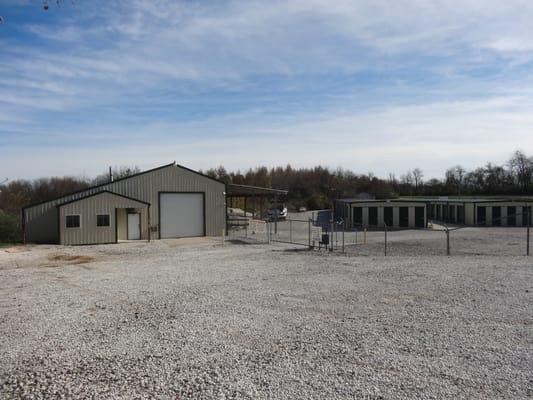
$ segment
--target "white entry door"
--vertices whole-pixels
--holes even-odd
[[[128,234],[127,236],[128,240],[139,240],[141,237],[140,218],[140,214],[138,213],[130,213],[126,215],[128,216],[128,218],[127,222],[128,230]]]
[[[204,236],[204,195],[201,193],[160,193],[160,232],[161,238],[174,238],[200,236]]]

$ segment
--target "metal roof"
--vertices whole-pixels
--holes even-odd
[[[371,199],[367,200],[355,198],[339,199],[336,201],[338,202],[350,204],[357,203],[368,203],[391,202],[409,202],[432,203],[490,203],[513,202],[533,202],[533,197],[527,196],[514,196],[470,197],[419,197],[415,196],[411,197],[407,196],[403,197],[388,199]]]
[[[101,195],[107,193],[112,195],[115,196],[123,198],[137,202],[146,206],[150,206],[150,203],[128,196],[117,193],[107,190],[103,190],[98,192],[97,192],[78,198],[59,204],[55,207],[62,207],[69,204],[84,200],[88,198]]]
[[[427,197],[419,197],[415,196],[411,197],[407,196],[405,197],[401,197],[401,199],[414,200],[429,202],[441,202],[446,203],[450,202],[473,203],[494,202],[498,202],[533,201],[533,197],[529,196],[449,196]]]
[[[415,202],[426,203],[427,201],[428,200],[416,199],[396,198],[390,199],[366,199],[352,198],[349,198],[345,199],[338,199],[335,201],[349,204],[362,203],[381,203],[406,202],[417,203]]]
[[[23,210],[46,203],[51,202],[77,194],[93,190],[102,187],[106,186],[110,184],[130,179],[138,176],[156,171],[165,168],[173,166],[180,168],[206,178],[220,183],[225,184],[224,182],[220,180],[183,166],[184,165],[177,164],[174,160],[174,162],[151,169],[143,171],[138,173],[126,176],[112,181],[99,184],[65,194],[55,198],[43,201],[32,203],[22,207]]]
[[[288,191],[284,190],[268,188],[247,185],[231,184],[227,184],[227,196],[234,197],[239,197],[264,196],[262,197],[271,196],[276,196],[280,195],[283,196],[287,195]]]

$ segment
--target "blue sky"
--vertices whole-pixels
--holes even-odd
[[[260,165],[331,166],[384,176],[420,167],[427,178],[442,176],[446,168],[459,163],[468,169],[492,161],[504,163],[516,148],[533,155],[533,2],[525,0],[433,1],[420,0],[374,1],[333,0],[247,1],[66,1],[59,9],[52,0],[48,11],[43,11],[40,0],[0,0],[0,99],[0,178],[32,178],[51,175],[94,176],[110,165],[137,165],[144,169],[174,161],[198,170],[223,165],[230,169],[243,169]]]

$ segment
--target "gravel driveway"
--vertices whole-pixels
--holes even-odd
[[[394,257],[349,257],[319,252],[297,251],[281,245],[205,245],[171,246],[161,241],[145,243],[76,247],[36,246],[17,254],[0,253],[0,398],[247,399],[522,399],[533,396],[533,258],[472,256]]]

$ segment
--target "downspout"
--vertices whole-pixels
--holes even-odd
[[[227,202],[228,196],[228,185],[229,184],[225,183],[224,201],[225,217],[225,231],[227,237],[229,233],[228,224],[228,206]]]

